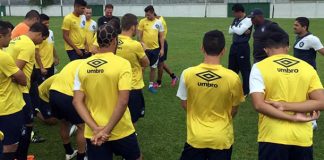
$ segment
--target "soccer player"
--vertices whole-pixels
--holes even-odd
[[[84,15],[84,11],[87,5],[87,2],[83,0],[75,0],[74,5],[74,11],[71,13],[65,16],[63,22],[62,27],[65,49],[71,61],[78,59],[82,59],[87,57],[90,56],[86,54],[85,51],[86,40],[85,35],[85,29],[86,19]]]
[[[324,49],[323,45],[318,37],[315,36],[308,30],[309,26],[309,19],[305,17],[299,17],[295,19],[294,26],[294,31],[297,35],[294,47],[294,56],[305,61],[311,65],[316,69],[316,53],[318,52],[324,55]],[[313,121],[312,124],[314,129],[317,129],[317,125],[316,121]]]
[[[232,70],[237,73],[241,72],[243,80],[243,87],[244,95],[248,95],[249,93],[249,77],[251,68],[250,59],[250,49],[249,42],[251,35],[252,26],[252,22],[250,18],[246,17],[245,10],[242,4],[234,4],[232,8],[233,14],[235,18],[229,28],[229,33],[233,35],[232,39],[233,42],[231,46],[228,61],[228,68]]]
[[[36,68],[37,80],[38,85],[39,85],[45,80],[53,75],[54,75],[54,66],[59,64],[59,58],[56,52],[54,45],[54,36],[53,31],[49,29],[50,19],[46,14],[40,14],[40,22],[45,25],[46,25],[49,31],[49,35],[47,39],[42,42],[39,46],[40,60],[40,64],[36,63],[35,68]]]
[[[29,30],[32,25],[38,22],[39,22],[40,18],[39,16],[39,12],[35,10],[32,10],[28,12],[25,16],[24,21],[18,24],[12,31],[11,38],[13,39],[19,36],[26,34]]]
[[[105,11],[104,16],[100,17],[98,20],[98,27],[99,27],[107,23],[113,19],[117,21],[119,26],[120,26],[120,19],[118,17],[114,16],[113,17],[113,12],[114,6],[111,4],[106,4],[105,7]],[[120,31],[118,28],[118,33],[120,33]]]
[[[152,93],[157,93],[157,90],[153,87],[155,76],[155,71],[158,65],[159,57],[162,57],[164,54],[164,29],[161,21],[155,18],[155,13],[154,9],[152,5],[149,5],[144,9],[145,13],[145,18],[141,19],[138,26],[139,34],[139,40],[144,44],[146,48],[145,52],[150,62],[150,73],[148,90]],[[159,44],[160,41],[160,46]]]
[[[0,95],[1,93],[0,102],[0,130],[2,134],[1,143],[1,147],[3,144],[3,150],[1,150],[1,160],[13,160],[17,149],[19,140],[23,126],[24,116],[22,109],[24,107],[25,103],[23,99],[22,94],[19,89],[19,86],[26,86],[27,84],[26,77],[22,71],[16,66],[15,62],[10,55],[2,50],[3,48],[8,47],[11,37],[11,30],[8,22],[0,21],[0,76],[0,82],[1,80],[0,89]]]
[[[231,160],[232,146],[234,142],[233,125],[233,119],[238,110],[239,104],[244,101],[241,81],[238,75],[234,72],[223,67],[220,63],[225,51],[225,39],[223,33],[217,30],[207,32],[204,36],[202,47],[204,57],[204,61],[200,65],[189,68],[183,71],[180,80],[177,95],[181,100],[181,103],[187,114],[187,143],[186,141],[180,160],[219,160]]]
[[[29,146],[31,134],[33,126],[32,121],[33,123],[33,107],[30,96],[29,92],[31,83],[31,76],[35,62],[35,45],[39,44],[45,39],[46,39],[49,33],[47,27],[40,23],[36,23],[31,26],[29,32],[26,33],[26,35],[23,35],[11,40],[9,46],[6,50],[12,57],[18,67],[23,71],[26,76],[27,80],[27,86],[20,87],[20,91],[23,93],[23,97],[26,104],[23,109],[24,117],[25,117],[24,124],[25,124],[23,133],[25,133],[20,139],[19,146],[17,152],[18,159],[26,159]]]
[[[73,103],[79,114],[86,123],[84,135],[87,140],[87,155],[89,160],[112,160],[113,156],[113,153],[120,155],[124,158],[130,160],[141,160],[141,155],[135,131],[127,105],[129,96],[129,92],[131,89],[132,74],[130,62],[114,54],[117,46],[117,30],[111,25],[107,24],[100,27],[97,33],[97,40],[100,48],[98,53],[82,62],[75,76],[74,91],[74,96]]]
[[[86,32],[86,36],[87,48],[86,48],[88,52],[91,52],[95,46],[93,46],[95,33],[97,29],[97,24],[94,20],[90,19],[92,18],[92,11],[91,7],[87,6],[86,10],[85,8],[86,23],[85,28]]]
[[[72,103],[73,97],[73,91],[74,77],[78,67],[83,60],[79,59],[81,60],[76,60],[69,63],[64,67],[53,82],[50,88],[50,98],[49,100],[53,110],[53,115],[60,120],[60,133],[66,155],[66,160],[69,160],[77,156],[77,160],[84,160],[85,156],[85,149],[86,143],[85,139],[83,135],[84,131],[84,122],[78,114],[74,107]],[[71,145],[70,138],[69,134],[70,124],[76,125],[77,127],[76,136],[77,150],[74,151]]]
[[[251,19],[254,26],[253,39],[254,39],[253,44],[253,51],[254,63],[261,61],[267,57],[267,55],[264,50],[264,43],[263,38],[265,35],[266,37],[265,32],[272,31],[282,32],[283,34],[286,33],[283,29],[281,29],[279,25],[276,23],[269,20],[267,20],[264,18],[263,11],[260,9],[254,9],[249,16]]]
[[[163,70],[164,70],[168,73],[171,78],[171,86],[173,86],[173,88],[176,84],[178,79],[174,73],[173,73],[169,67],[165,62],[167,59],[168,48],[168,44],[166,39],[167,33],[167,25],[165,20],[163,16],[159,16],[155,14],[156,19],[160,20],[162,23],[164,30],[164,40],[165,38],[164,45],[164,55],[159,58],[158,71],[158,75],[157,82],[155,88],[160,87],[161,87],[162,82]]]
[[[144,116],[145,107],[145,103],[143,94],[142,89],[144,86],[142,68],[149,66],[149,61],[147,57],[141,44],[138,41],[131,39],[136,35],[137,31],[138,22],[136,16],[132,14],[125,14],[122,18],[121,22],[122,26],[122,31],[118,38],[118,45],[116,55],[124,58],[130,62],[132,69],[132,84],[131,90],[129,94],[129,99],[128,106],[131,114],[132,122],[136,123],[139,118]]]
[[[310,115],[302,113],[286,112],[277,109],[270,105],[267,101],[281,101],[289,103],[300,102],[305,102],[308,98],[317,102],[323,101],[323,88],[320,80],[314,68],[305,62],[292,56],[288,55],[289,47],[289,35],[281,32],[267,32],[268,36],[264,38],[266,52],[269,57],[253,65],[250,76],[250,91],[254,108],[259,112],[259,131],[258,135],[259,149],[259,160],[309,160],[313,160],[313,151],[312,146],[313,130],[310,121],[318,118],[317,111]],[[310,104],[307,108],[313,107]],[[320,96],[322,100],[317,99]],[[322,107],[324,106],[322,102]]]

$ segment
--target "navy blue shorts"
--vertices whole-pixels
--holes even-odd
[[[140,150],[137,139],[137,137],[134,133],[124,138],[118,140],[110,141],[106,142],[100,146],[96,146],[91,143],[90,139],[87,139],[87,152],[88,160],[113,160],[113,154],[120,156],[121,156],[126,160],[134,160],[138,159],[141,155]]]
[[[164,55],[163,56],[159,58],[159,63],[161,63],[167,60],[168,46],[168,44],[166,40],[164,42]]]
[[[33,123],[34,114],[34,110],[31,99],[30,94],[27,93],[23,93],[23,98],[26,104],[23,108],[24,118],[24,124],[29,124]]]
[[[229,149],[220,150],[205,148],[201,149],[195,148],[190,145],[187,143],[185,143],[184,149],[181,156],[180,160],[231,160],[232,148],[232,147]]]
[[[145,50],[146,55],[148,58],[150,62],[150,66],[153,68],[157,68],[159,58],[160,50],[159,48],[151,50],[146,49],[148,50]]]
[[[83,54],[83,56],[78,55],[75,50],[66,50],[67,53],[69,57],[70,61],[76,60],[79,59],[85,59],[91,56],[91,55],[90,53],[86,53],[84,49],[81,49],[81,50]]]
[[[271,143],[263,142],[259,142],[259,160],[313,160],[313,150],[312,146],[310,147],[303,147],[290,145],[286,145]]]
[[[16,143],[20,141],[19,140],[22,134],[22,131],[24,123],[24,115],[23,111],[21,111],[8,115],[0,116],[0,129],[4,134],[4,138],[2,142],[3,145],[11,145]]]
[[[54,90],[50,90],[50,104],[52,108],[52,115],[57,118],[59,119],[63,119],[75,125],[84,123],[84,122],[78,114],[74,107],[72,103],[73,99],[73,97],[59,92]]]
[[[129,96],[128,107],[130,111],[132,120],[133,123],[137,122],[139,118],[144,117],[145,111],[145,103],[143,93],[141,89],[137,89],[139,90],[131,90]]]
[[[49,103],[47,102],[46,102],[40,98],[39,99],[40,102],[38,108],[40,112],[44,118],[44,119],[48,119],[53,117],[52,113],[52,109]]]
[[[47,69],[47,73],[48,74],[44,75],[41,74],[41,70],[36,68],[35,67],[36,80],[38,85],[39,85],[45,81],[45,80],[54,75],[54,65],[53,65],[49,68],[45,68]]]

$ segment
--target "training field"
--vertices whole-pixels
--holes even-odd
[[[144,89],[146,104],[146,114],[144,119],[140,119],[136,126],[140,146],[146,160],[174,160],[178,159],[182,150],[186,138],[185,113],[180,106],[180,102],[176,96],[175,97],[177,88],[170,88],[170,77],[166,73],[163,79],[163,83],[157,94],[153,95]],[[229,18],[166,18],[169,30],[167,38],[169,45],[169,50],[167,63],[179,77],[183,69],[201,63],[203,56],[200,49],[202,38],[205,32],[213,29],[217,29],[223,31],[226,37],[226,45],[227,51],[222,61],[223,66],[227,66],[227,61],[228,53],[231,42],[231,37],[227,32],[229,24],[233,21]],[[234,122],[235,136],[235,142],[233,148],[233,160],[253,160],[257,159],[258,145],[256,141],[257,135],[257,125],[258,117],[251,104],[251,99],[248,97],[244,103],[240,107],[238,114],[235,118]],[[58,125],[54,126],[47,126],[36,120],[36,128],[42,136],[46,138],[46,142],[38,144],[32,144],[30,150],[31,153],[35,154],[38,160],[59,160],[64,159],[64,151],[60,137]],[[60,57],[60,64],[58,68],[59,70],[69,61],[64,49],[61,27],[62,18],[52,18],[50,21],[50,27],[53,31],[55,36],[55,46]],[[324,160],[324,119],[322,116],[318,122],[319,126],[319,130],[314,133],[314,150],[315,160]],[[324,42],[324,33],[323,26],[324,20],[316,19],[311,19],[310,31],[316,35]],[[273,19],[277,22],[290,34],[290,44],[293,45],[295,37],[293,33],[293,19]],[[319,76],[324,80],[324,58],[319,54],[317,59]],[[4,17],[4,20],[8,20],[15,24],[21,21],[23,17]],[[149,74],[145,74],[146,85]],[[93,19],[97,20],[97,16]]]

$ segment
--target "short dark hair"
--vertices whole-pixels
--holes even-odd
[[[92,7],[88,5],[86,8],[88,9],[92,9]]]
[[[87,6],[87,2],[83,0],[75,0],[74,3],[74,5]]]
[[[47,37],[49,36],[49,32],[48,29],[44,24],[40,23],[36,23],[31,26],[29,31],[34,32],[41,32],[43,37]]]
[[[208,55],[212,55],[216,56],[220,54],[223,50],[225,46],[225,40],[224,35],[221,31],[217,30],[213,30],[206,33],[205,34],[203,40],[203,45],[204,49],[207,54]]]
[[[265,37],[264,35],[264,37],[265,47],[268,48],[278,48],[285,47],[289,46],[289,36],[288,34],[284,32],[280,32],[276,31],[277,32],[267,32]]]
[[[245,12],[245,10],[242,4],[238,3],[234,4],[232,7],[232,11],[237,12]]]
[[[144,10],[146,14],[146,12],[150,12],[154,13],[155,11],[153,6],[152,5],[148,5]]]
[[[305,17],[298,17],[295,19],[302,27],[306,27],[307,32],[308,31],[310,23],[309,19]]]
[[[25,19],[31,19],[35,18],[39,19],[40,17],[40,15],[38,11],[34,10],[29,10],[31,11],[27,12],[26,16],[25,14]]]
[[[105,47],[109,47],[111,44],[112,40],[118,36],[118,31],[112,24],[108,23],[106,24],[105,24],[99,27],[99,29],[97,31],[97,41],[100,48]]]
[[[105,6],[105,10],[109,8],[109,9],[113,9],[115,7],[111,4],[106,4]]]
[[[50,17],[48,15],[44,14],[40,14],[40,22],[47,21],[51,20],[50,19]]]
[[[0,19],[0,34],[3,34],[4,35],[9,33],[9,29],[11,28],[12,24],[11,23],[6,21],[1,21]]]
[[[121,20],[121,26],[122,30],[128,31],[126,30],[128,30],[133,26],[135,25],[135,27],[138,23],[137,18],[138,17],[133,14],[129,13],[128,13],[124,15]]]

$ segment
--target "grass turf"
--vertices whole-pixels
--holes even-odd
[[[180,156],[186,137],[185,113],[180,106],[180,102],[175,96],[177,88],[170,88],[170,78],[166,73],[163,79],[162,87],[156,95],[149,93],[145,87],[144,92],[146,103],[146,113],[145,118],[140,120],[136,126],[139,143],[145,159],[150,160],[175,160]],[[227,33],[228,26],[233,20],[229,18],[166,18],[169,30],[168,35],[169,50],[167,63],[174,72],[179,76],[185,68],[201,63],[203,56],[200,49],[203,34],[209,30],[216,29],[223,31],[225,35],[226,41],[227,55],[223,56],[222,65],[227,66],[228,53],[231,42],[231,36]],[[241,105],[239,112],[234,121],[235,136],[235,140],[232,157],[233,160],[250,160],[257,159],[258,145],[256,141],[257,135],[257,114],[254,110],[251,104],[251,99],[247,98],[246,102]],[[30,148],[30,153],[35,154],[38,160],[54,160],[63,159],[64,155],[64,150],[59,135],[58,125],[54,126],[47,126],[36,120],[36,128],[42,136],[46,138],[46,142],[38,144],[32,144]],[[61,27],[62,21],[62,17],[53,17],[50,21],[50,27],[53,31],[55,36],[55,46],[60,57],[60,64],[58,68],[59,70],[69,61],[64,48]],[[314,133],[314,151],[315,159],[324,159],[324,118],[322,116],[318,122],[319,126],[319,130]],[[293,33],[293,25],[294,19],[273,19],[290,34],[290,44],[293,45],[295,37]],[[310,31],[319,37],[324,40],[322,25],[324,21],[321,19],[311,19]],[[318,72],[321,78],[324,78],[324,68],[324,58],[319,55],[317,59],[318,67]],[[5,17],[2,19],[10,21],[15,24],[21,21],[23,17]],[[147,83],[148,75],[146,72],[145,77]],[[93,19],[97,20],[97,16]]]

